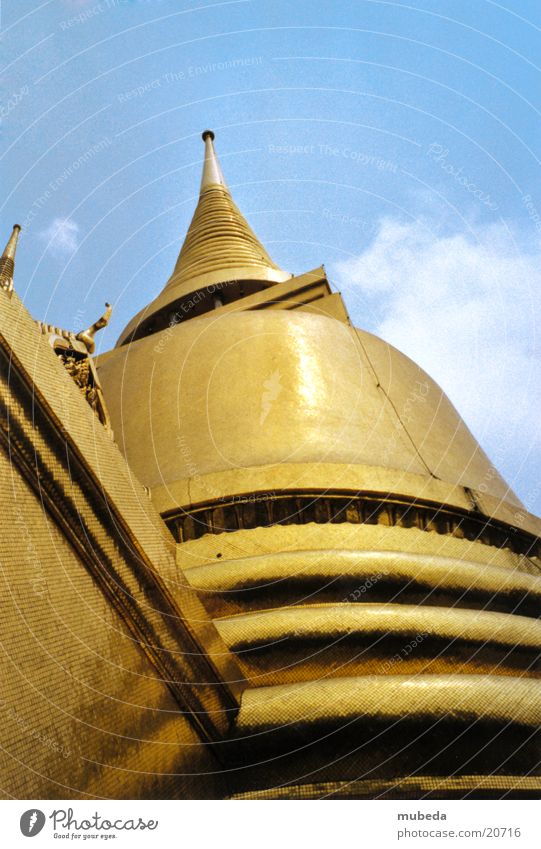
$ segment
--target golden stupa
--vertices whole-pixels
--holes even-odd
[[[332,291],[322,267],[294,277],[278,268],[233,202],[216,156],[211,131],[207,131],[200,198],[172,275],[161,293],[126,326],[115,348],[92,361],[94,399],[75,397],[87,419],[63,408],[64,426],[85,449],[112,518],[88,507],[88,516],[99,516],[113,552],[128,540],[132,552],[130,593],[147,592],[134,614],[122,612],[125,592],[108,585],[108,606],[130,621],[135,641],[180,708],[158,707],[167,717],[140,719],[136,705],[147,704],[144,692],[128,700],[134,712],[123,733],[139,735],[136,748],[101,753],[89,742],[106,795],[254,798],[486,798],[540,795],[538,729],[541,712],[539,676],[540,520],[529,515],[491,463],[440,388],[416,364],[381,339],[352,325],[340,294]],[[86,337],[39,326],[45,345],[66,364],[65,345],[82,356]],[[125,643],[108,630],[103,639],[124,670],[134,668]],[[107,782],[115,758],[122,776],[120,785]],[[80,780],[77,792],[92,794],[94,786]],[[80,435],[82,417],[90,429]]]

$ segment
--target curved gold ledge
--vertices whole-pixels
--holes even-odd
[[[541,536],[541,519],[529,513],[512,499],[509,493],[506,497],[496,497],[475,489],[466,490],[464,486],[411,471],[358,462],[345,464],[329,461],[312,463],[292,462],[279,464],[247,465],[242,468],[226,469],[199,474],[195,476],[159,484],[152,488],[152,497],[156,507],[160,513],[169,515],[180,507],[191,509],[207,502],[232,497],[241,498],[249,492],[267,493],[279,490],[317,488],[321,490],[342,489],[354,492],[369,491],[385,496],[392,492],[399,492],[410,498],[423,499],[467,510],[471,508],[471,492],[483,515],[520,527],[533,535]],[[106,364],[111,352],[99,356],[99,364]]]
[[[236,794],[230,798],[234,800],[281,799],[368,798],[420,799],[425,798],[459,798],[463,797],[476,798],[478,794],[488,794],[493,797],[523,794],[528,796],[541,793],[541,777],[512,775],[484,775],[474,774],[470,775],[448,777],[435,775],[422,775],[398,777],[391,780],[362,780],[323,782],[279,786],[272,788]]]
[[[322,493],[314,491],[275,491],[271,493],[249,493],[241,498],[232,497],[208,503],[191,510],[183,508],[165,517],[165,521],[178,543],[199,539],[208,534],[216,535],[242,530],[252,530],[279,525],[344,524],[410,528],[479,542],[499,549],[508,548],[518,554],[533,557],[541,555],[539,539],[523,532],[519,529],[488,518],[473,510],[449,509],[447,505],[406,498],[398,493],[388,493],[383,499],[372,493],[356,493],[335,490]]]
[[[456,641],[494,644],[531,649],[541,649],[541,623],[527,617],[482,611],[425,606],[394,604],[341,604],[307,605],[276,609],[213,620],[222,638],[231,649],[236,651],[284,641],[327,638],[339,639],[349,635],[370,638],[376,634],[405,637],[441,638]]]
[[[346,722],[360,717],[393,721],[407,717],[411,719],[451,719],[469,723],[473,720],[484,719],[503,724],[518,724],[537,728],[541,720],[541,683],[516,677],[502,677],[486,675],[452,675],[378,676],[339,678],[295,684],[248,689],[243,694],[237,727],[244,734],[297,723],[309,725],[323,721]]]
[[[541,601],[541,577],[486,564],[475,563],[447,557],[389,551],[316,550],[268,553],[264,555],[221,561],[185,569],[185,574],[193,588],[200,592],[211,593],[235,592],[260,587],[271,589],[273,584],[285,581],[302,582],[309,579],[326,582],[335,578],[352,578],[361,582],[376,575],[406,584],[422,585],[461,593],[474,590],[488,594],[511,593],[528,594]]]

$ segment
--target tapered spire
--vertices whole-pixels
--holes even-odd
[[[15,265],[15,259],[16,251],[19,235],[21,228],[20,224],[15,224],[11,235],[0,259],[0,286],[4,291],[13,292],[13,280]]]
[[[205,146],[205,154],[199,200],[173,273],[164,291],[170,288],[180,289],[187,292],[194,291],[202,286],[242,279],[260,279],[272,282],[281,282],[290,276],[281,270],[273,261],[235,204],[225,181],[214,147],[214,133],[207,129],[202,135]]]
[[[247,289],[261,288],[290,279],[291,275],[283,271],[273,261],[235,204],[222,172],[214,147],[214,132],[206,129],[202,135],[205,147],[204,159],[199,199],[189,228],[172,274],[161,293],[150,305],[130,322],[116,344],[123,344],[139,325],[144,312],[146,326],[161,327],[165,312],[174,316],[182,307],[182,314],[191,317],[198,313],[191,308],[186,312],[186,302],[195,299],[197,304],[217,287],[221,288],[224,303],[238,298]],[[161,318],[156,325],[150,320],[159,313]]]
[[[202,138],[205,144],[205,156],[200,191],[202,193],[209,189],[218,185],[227,188],[227,187],[214,147],[215,133],[211,130],[205,130],[202,134]]]

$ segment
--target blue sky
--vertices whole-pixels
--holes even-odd
[[[95,320],[107,299],[116,307],[110,327],[101,334],[100,349],[111,347],[129,318],[160,291],[171,270],[195,205],[201,166],[201,130],[212,126],[224,172],[237,202],[276,262],[296,274],[324,263],[334,285],[344,293],[354,323],[387,339],[416,360],[443,386],[485,449],[531,511],[541,513],[539,292],[541,281],[541,57],[541,3],[525,0],[414,0],[410,2],[239,0],[212,3],[202,0],[2,0],[1,11],[3,70],[1,76],[2,231],[6,240],[14,221],[25,225],[17,263],[17,287],[34,317],[77,330]]]

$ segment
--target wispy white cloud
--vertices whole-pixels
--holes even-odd
[[[54,255],[61,258],[72,254],[78,249],[78,239],[79,227],[76,222],[68,218],[55,218],[52,222],[49,227],[44,230],[40,233],[41,238],[47,243],[48,250]]]
[[[442,235],[431,232],[426,221],[407,223],[385,218],[373,242],[362,253],[335,265],[332,271],[347,299],[356,324],[366,327],[366,307],[381,316],[374,331],[416,361],[442,386],[492,459],[513,486],[514,479],[529,509],[539,509],[541,490],[533,462],[541,458],[539,411],[541,407],[541,347],[539,343],[539,294],[541,287],[541,244],[519,244],[517,234],[502,224],[478,227],[473,231]]]

